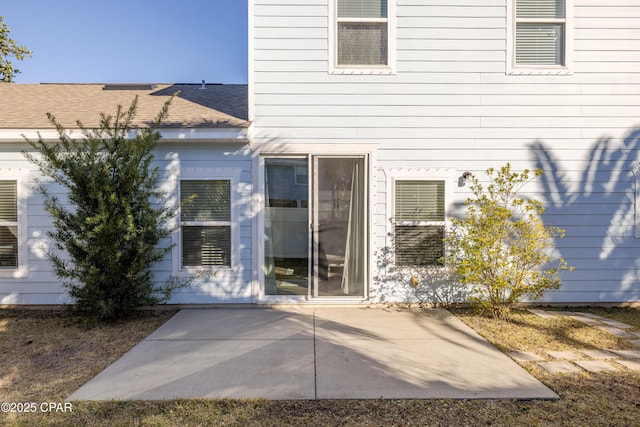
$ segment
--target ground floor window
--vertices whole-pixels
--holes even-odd
[[[391,178],[388,204],[392,227],[394,263],[400,266],[414,266],[418,267],[442,265],[445,254],[444,242],[446,222],[447,184],[447,177],[431,171],[398,171],[391,172]]]
[[[19,263],[18,214],[17,180],[0,180],[0,269],[14,269],[18,267]]]
[[[174,248],[173,253],[173,273],[178,276],[189,275],[208,270],[232,269],[239,266],[239,227],[236,209],[239,181],[241,170],[234,168],[185,168],[174,178],[175,200],[180,203],[180,209],[176,217],[177,229],[173,237]]]
[[[180,217],[182,252],[182,267],[199,267],[222,266],[231,267],[231,249],[232,245],[231,232],[231,180],[182,180],[180,184],[181,210]]]

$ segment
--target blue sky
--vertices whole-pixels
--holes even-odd
[[[210,83],[247,83],[247,0],[182,0],[178,1],[158,0],[0,0],[0,14],[11,31],[10,37],[34,52],[31,59],[13,62],[21,71],[14,80],[18,83],[63,82],[68,83],[158,82],[198,83],[204,80]]]

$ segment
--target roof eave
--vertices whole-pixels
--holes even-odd
[[[203,142],[248,143],[248,127],[230,127],[228,128],[162,128],[158,129],[162,138],[159,142],[168,141]],[[0,143],[5,142],[9,143],[24,142],[25,138],[31,140],[37,140],[41,138],[45,141],[57,141],[59,138],[58,132],[54,129],[0,129]],[[81,131],[77,129],[67,129],[67,137],[80,139],[84,137]],[[132,137],[138,130],[131,130]]]

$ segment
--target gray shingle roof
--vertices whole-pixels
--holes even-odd
[[[101,113],[114,115],[119,104],[128,109],[135,96],[138,96],[137,116],[132,123],[133,127],[144,127],[153,121],[165,102],[173,93],[180,92],[171,105],[168,119],[163,123],[163,127],[206,128],[242,128],[250,126],[247,120],[247,85],[208,85],[202,90],[201,85],[181,84],[143,84],[120,85],[88,84],[26,84],[0,83],[0,129],[48,129],[53,128],[46,115],[50,111],[65,128],[76,128],[78,119],[85,127],[97,127]]]

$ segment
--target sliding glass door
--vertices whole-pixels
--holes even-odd
[[[265,234],[265,259],[264,266],[266,295],[305,295],[310,298],[335,297],[365,297],[368,266],[368,219],[366,162],[363,156],[311,156],[302,158],[265,158]]]

